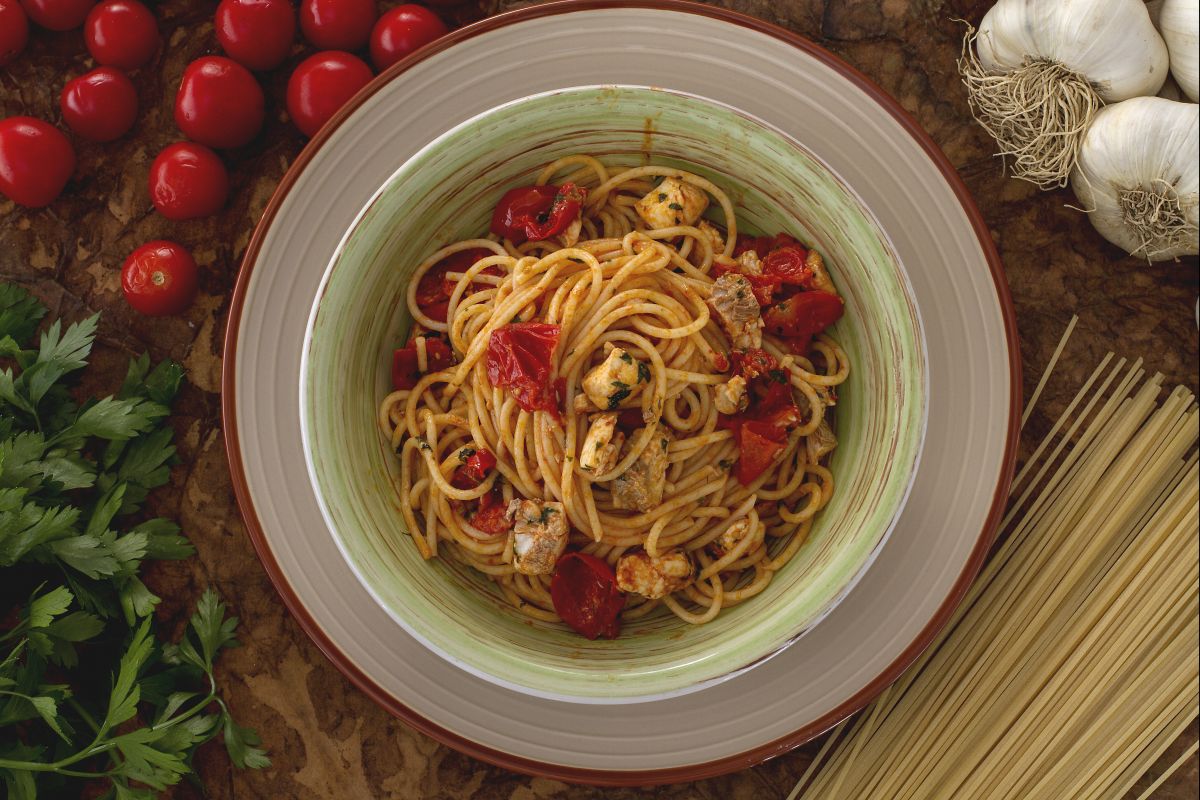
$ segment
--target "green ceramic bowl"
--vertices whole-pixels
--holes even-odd
[[[680,693],[735,674],[794,643],[844,597],[883,544],[906,498],[924,437],[926,364],[918,312],[906,277],[883,231],[855,194],[797,141],[729,107],[671,91],[629,87],[589,87],[542,94],[498,107],[455,128],[429,144],[387,180],[350,229],[326,274],[308,325],[302,369],[301,416],[310,476],[340,550],[373,598],[405,629],[451,662],[479,676],[527,693],[582,702],[619,702]],[[493,206],[506,189],[530,182],[545,163],[571,153],[590,153],[633,164],[649,160],[695,171],[727,190],[738,209],[739,226],[762,232],[791,231],[822,251],[847,302],[847,313],[832,331],[852,358],[851,376],[840,392],[835,423],[840,442],[832,463],[837,488],[833,500],[818,517],[809,541],[761,595],[698,627],[683,623],[667,612],[625,625],[619,640],[590,642],[563,627],[531,621],[508,606],[482,575],[445,560],[423,561],[405,531],[393,483],[398,466],[376,425],[376,408],[390,388],[390,353],[410,323],[403,298],[412,268],[435,247],[485,232]]]

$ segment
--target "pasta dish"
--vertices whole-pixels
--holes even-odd
[[[591,156],[575,155],[548,164],[533,185],[508,190],[494,209],[488,236],[443,246],[416,267],[406,292],[413,325],[405,345],[392,353],[393,390],[379,408],[379,422],[399,460],[398,491],[405,524],[422,558],[454,558],[489,576],[515,608],[539,621],[561,621],[589,639],[618,636],[621,624],[664,607],[688,623],[700,624],[757,595],[804,545],[816,514],[829,502],[835,485],[827,461],[836,444],[831,415],[850,367],[845,352],[825,330],[843,315],[844,305],[820,253],[786,233],[754,237],[739,233],[735,210],[725,191],[703,177],[666,166],[614,168]]]

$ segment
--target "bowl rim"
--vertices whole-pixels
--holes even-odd
[[[984,563],[1001,520],[1017,459],[1022,385],[1022,372],[1014,306],[1002,262],[986,222],[960,175],[933,139],[901,104],[862,72],[818,44],[781,26],[727,9],[686,0],[559,0],[495,15],[449,33],[388,68],[350,99],[300,152],[275,189],[246,248],[230,300],[223,351],[221,414],[232,485],[248,536],[268,577],[296,623],[344,676],[375,703],[420,732],[467,755],[508,770],[592,785],[634,786],[704,779],[753,766],[806,743],[870,703],[913,663],[948,622]],[[235,381],[238,333],[251,277],[268,230],[304,168],[341,125],[377,91],[415,65],[456,44],[491,31],[527,21],[579,11],[614,8],[658,10],[698,15],[759,32],[793,47],[844,76],[886,112],[920,146],[955,195],[973,229],[992,278],[1002,318],[1009,363],[1009,410],[1003,459],[991,506],[971,553],[950,590],[934,614],[904,650],[869,683],[830,712],[788,734],[745,751],[706,762],[658,769],[614,771],[542,762],[474,742],[415,712],[392,696],[343,653],[312,616],[286,578],[266,538],[251,497],[241,453],[236,414]]]
[[[910,496],[923,455],[928,425],[929,361],[924,322],[909,277],[888,234],[855,190],[823,159],[785,131],[752,114],[727,103],[690,92],[654,86],[626,84],[595,84],[555,88],[506,101],[465,119],[430,140],[389,174],[355,215],[337,245],[324,270],[307,317],[301,351],[299,395],[300,427],[306,469],[324,522],[340,554],[359,583],[384,612],[419,643],[449,663],[477,677],[519,693],[550,700],[583,705],[603,705],[651,702],[691,694],[741,675],[790,648],[828,617],[859,583],[893,533]],[[660,690],[610,694],[571,694],[537,688],[537,671],[526,684],[500,675],[455,654],[420,632],[381,593],[352,554],[349,542],[335,521],[321,484],[310,441],[314,435],[310,418],[310,375],[315,329],[328,286],[347,249],[380,199],[430,152],[449,139],[499,113],[531,103],[567,95],[615,90],[644,95],[664,93],[713,107],[743,119],[786,142],[822,168],[865,217],[891,259],[896,278],[906,296],[915,347],[912,357],[918,374],[916,396],[905,401],[916,406],[920,424],[914,438],[903,437],[912,451],[912,466],[895,481],[898,494],[875,542],[839,585],[801,625],[779,626],[779,632],[768,641],[768,646],[720,673],[689,681],[665,681],[672,684]],[[665,674],[676,670],[678,665],[669,663],[656,670]],[[732,651],[724,660],[736,658]]]

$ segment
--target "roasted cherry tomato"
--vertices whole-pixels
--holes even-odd
[[[44,207],[56,199],[74,172],[76,162],[74,150],[66,136],[53,126],[36,118],[18,116],[0,120],[0,192],[18,204],[33,208]]]
[[[368,43],[377,15],[375,0],[302,0],[300,7],[300,24],[304,37],[317,48],[333,50],[358,50]]]
[[[551,596],[556,613],[572,628],[590,640],[600,637],[612,639],[618,636],[620,628],[620,614],[625,602],[625,595],[618,589],[614,572],[605,561],[588,554],[574,552],[563,555],[557,562],[551,581]]]
[[[227,58],[216,56],[207,56],[195,60],[185,69],[175,104],[175,120],[181,131],[191,139],[214,148],[235,148],[247,144],[258,134],[264,119],[264,98],[262,90],[252,74],[243,66]]]
[[[206,146],[192,142],[180,142],[164,148],[154,160],[149,177],[150,196],[158,212],[168,219],[179,221],[206,217],[217,213],[225,204],[229,191],[229,181],[226,169],[219,156]]]
[[[435,321],[447,322],[448,302],[457,282],[445,277],[450,272],[464,272],[480,259],[492,255],[492,251],[480,248],[453,253],[426,271],[419,282],[416,291],[416,302],[422,312]],[[490,267],[483,270],[481,274],[503,274],[499,268]]]
[[[781,437],[775,427],[769,423],[752,420],[744,420],[734,429],[739,451],[739,456],[734,474],[742,485],[749,485],[767,470],[781,451],[786,447],[786,433]]]
[[[486,359],[486,369],[489,382],[495,387],[508,389],[522,409],[530,412],[541,410],[558,415],[558,393],[550,378],[552,366],[552,356],[562,331],[559,325],[535,322],[510,323],[491,332]]]
[[[451,482],[456,488],[468,489],[478,486],[486,479],[488,472],[496,466],[497,460],[491,452],[485,449],[479,449],[466,456],[462,466],[457,469]]]
[[[126,260],[122,269],[122,289],[128,304],[144,315],[155,316],[176,314],[188,309],[197,290],[198,276],[197,266],[191,254],[180,245],[170,241],[160,240],[150,242],[136,249]]]
[[[271,70],[283,63],[290,53],[294,39],[296,26],[295,15],[290,0],[221,0],[215,15],[215,25],[217,38],[222,47],[231,58],[252,70]]]
[[[119,138],[131,129],[137,117],[138,101],[136,88],[125,74],[111,67],[101,67],[67,82],[60,97],[60,105],[64,120],[74,133],[83,138],[98,142],[107,142]]]
[[[494,489],[479,499],[477,509],[468,519],[469,524],[481,532],[492,535],[499,535],[506,534],[512,527],[512,522],[507,515],[507,508],[500,490]]]
[[[544,240],[563,232],[580,216],[582,205],[587,195],[587,189],[568,183],[561,186],[527,186],[507,191],[495,208],[490,227],[491,232],[509,239],[518,244],[528,241]]]
[[[30,20],[41,27],[55,31],[65,31],[80,27],[97,0],[20,0]]]
[[[764,375],[779,368],[778,361],[768,352],[760,348],[750,348],[743,350],[734,350],[730,355],[730,359],[734,373],[748,380]]]
[[[808,251],[800,245],[789,245],[773,249],[763,260],[763,270],[766,275],[776,276],[783,284],[798,286],[804,289],[811,289],[813,284],[814,272],[806,263]]]
[[[17,0],[0,0],[0,67],[10,63],[26,46],[28,39],[28,21],[26,13]]]
[[[844,303],[838,295],[820,291],[809,291],[796,294],[768,308],[763,315],[766,330],[776,335],[791,338],[810,338],[837,322],[844,314]]]
[[[397,349],[393,352],[392,374],[394,390],[410,389],[416,386],[423,374],[419,368],[419,359],[416,346],[411,340],[405,347]],[[425,343],[427,372],[436,372],[449,368],[454,362],[452,351],[445,341],[435,336],[424,336]]]
[[[301,63],[291,75],[287,88],[287,109],[293,121],[303,134],[311,137],[356,93],[372,79],[372,73],[368,65],[360,59],[349,53],[337,51],[325,51],[313,55]]]
[[[136,0],[107,0],[91,10],[85,24],[85,42],[90,53],[99,64],[130,70],[144,66],[152,59],[158,47],[159,33],[154,16],[146,6]]]
[[[447,33],[447,27],[437,15],[420,5],[406,4],[392,9],[384,14],[375,24],[371,35],[370,48],[371,59],[376,69],[382,71],[411,53]]]

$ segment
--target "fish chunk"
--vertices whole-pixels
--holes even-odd
[[[582,382],[582,388],[587,396],[595,406],[602,410],[613,410],[650,380],[649,366],[635,358],[622,348],[614,347],[605,360],[587,373]]]
[[[626,554],[619,559],[616,571],[617,587],[624,592],[639,594],[649,599],[658,599],[684,588],[691,583],[695,568],[689,556],[681,550],[675,549],[654,557],[642,551]]]
[[[703,190],[672,177],[667,177],[633,206],[651,230],[694,225],[708,206],[709,200],[707,193]]]
[[[708,303],[721,326],[730,338],[734,347],[740,349],[757,348],[761,346],[763,322],[758,302],[755,297],[753,287],[745,276],[734,273],[726,273],[716,280]]]
[[[714,404],[718,412],[727,415],[732,415],[745,410],[748,406],[749,400],[747,392],[747,383],[744,377],[736,374],[728,381],[714,387]]]
[[[624,433],[615,430],[617,419],[616,413],[604,413],[594,418],[582,445],[579,461],[581,469],[592,473],[601,474],[609,471],[616,465],[620,450],[625,440]]]
[[[806,445],[808,460],[810,464],[818,464],[823,457],[834,450],[837,446],[838,442],[829,424],[827,419],[823,419],[817,429],[806,438]]]
[[[668,463],[668,448],[672,437],[665,429],[659,428],[653,438],[629,468],[610,483],[615,508],[648,512],[661,503],[665,485],[665,476]],[[630,437],[631,442],[637,437]]]
[[[564,551],[568,542],[569,527],[562,503],[515,499],[510,502],[505,517],[513,522],[514,544],[514,566],[518,572],[528,575],[551,574],[558,558]]]
[[[812,288],[837,295],[837,290],[824,264],[822,256],[815,250],[809,250],[804,264],[813,272]]]

